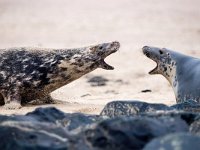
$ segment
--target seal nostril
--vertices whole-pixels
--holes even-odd
[[[149,52],[147,52],[144,54],[148,57],[150,57],[150,56]]]
[[[162,49],[161,51],[160,49],[159,52],[162,56],[163,52]]]

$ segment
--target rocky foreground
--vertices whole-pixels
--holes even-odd
[[[0,149],[5,150],[12,149],[19,150],[17,149],[23,150],[27,149],[32,150],[46,150],[44,149],[53,150],[111,150],[155,150],[159,149],[166,150],[195,150],[200,149],[200,105],[192,101],[185,102],[181,104],[174,105],[170,107],[163,104],[152,104],[136,101],[113,101],[115,102],[108,103],[99,115],[90,115],[78,113],[65,113],[53,107],[47,108],[39,108],[34,111],[27,114],[26,115],[0,116]]]

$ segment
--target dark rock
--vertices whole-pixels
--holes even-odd
[[[47,122],[56,124],[60,125],[64,127],[68,130],[70,131],[71,130],[91,124],[98,121],[102,120],[104,118],[97,116],[99,115],[88,115],[80,113],[64,113],[61,111],[53,107],[50,107],[46,108],[38,108],[34,111],[25,115],[31,117],[40,122]]]
[[[105,120],[100,123],[96,124],[97,125],[92,128],[88,129],[84,131],[80,134],[85,142],[86,143],[94,148],[98,149],[107,150],[113,149],[118,150],[139,150],[143,148],[146,143],[147,143],[154,138],[157,137],[165,135],[169,133],[180,132],[184,132],[188,131],[188,127],[186,123],[182,120],[181,119],[165,118],[159,118],[159,119],[144,117],[123,117],[117,118],[119,117],[111,119]]]
[[[200,104],[198,102],[191,100],[189,100],[178,104],[172,105],[171,108],[178,110],[186,111],[191,112],[200,112]]]
[[[37,108],[32,112],[26,114],[26,116],[32,117],[33,118],[37,120],[37,121],[44,122],[56,123],[56,121],[61,120],[63,120],[65,118],[66,114],[63,112],[59,110],[54,107],[50,107],[44,108],[40,107],[42,108]]]
[[[190,129],[189,129],[192,134],[200,135],[200,121],[196,121],[192,123],[190,127]]]
[[[0,149],[17,149],[15,150],[22,149],[42,149],[59,150],[74,149],[87,150],[89,149],[88,145],[81,141],[78,133],[88,127],[95,122],[97,123],[105,118],[97,115],[87,115],[79,113],[74,113],[70,114],[68,113],[64,113],[58,109],[51,107],[46,108],[39,108],[34,111],[29,113],[25,115],[7,116],[0,116],[0,138],[1,140],[0,145]]]
[[[142,116],[154,118],[166,117],[175,118],[179,118],[183,120],[189,125],[190,125],[196,120],[200,117],[200,115],[196,113],[188,112],[180,111],[173,110],[169,111],[160,111],[156,112],[142,113],[139,115]]]
[[[193,135],[185,133],[180,133],[178,134],[173,134],[158,138],[157,138],[153,140],[145,146],[144,150],[196,150],[200,149],[200,137],[198,136]]]
[[[141,91],[142,93],[153,92],[151,90],[147,89]]]
[[[34,112],[27,113],[24,117],[24,115],[3,116],[0,115],[0,122],[7,121],[18,121],[18,122],[22,121],[26,121],[34,123],[34,122],[38,123],[36,122],[50,123],[61,126],[65,128],[70,131],[79,127],[83,127],[93,123],[96,122],[100,121],[104,118],[103,117],[96,115],[89,115],[78,113],[65,113],[53,107],[48,107],[46,108],[38,108],[33,111]]]
[[[68,137],[69,137],[67,133],[63,128],[55,126],[56,125],[51,124],[31,122],[27,122],[23,121],[19,122],[13,121],[5,121],[0,123],[0,138],[1,140],[0,145],[0,149],[5,150],[9,150],[13,149],[18,150],[24,150],[28,149],[33,150],[37,149],[38,150],[66,150],[68,146]]]
[[[65,113],[53,107],[43,108],[39,108],[34,111],[24,115],[6,116],[0,115],[0,149],[6,150],[9,149],[31,149],[29,150],[38,149],[62,150],[67,149],[82,150],[108,150],[112,149],[119,150],[141,150],[149,142],[153,139],[172,133],[188,132],[190,127],[190,132],[199,135],[200,123],[199,124],[200,114],[191,112],[178,111],[168,107],[168,106],[161,104],[149,104],[144,102],[134,101],[115,101],[117,102],[112,102],[106,105],[100,116],[98,115],[89,115],[78,113]]]
[[[75,113],[71,114],[67,114],[67,115],[63,121],[68,123],[67,124],[67,125],[64,126],[67,127],[68,130],[71,130],[75,129],[79,127],[83,127],[99,121],[103,120],[103,118],[98,116],[99,115],[87,115],[79,113]]]
[[[158,110],[172,110],[172,108],[170,108],[167,106],[163,104],[152,104],[144,102],[136,101],[114,101],[109,103],[104,107],[104,108],[100,114],[101,115],[112,117],[123,116],[131,116],[136,115],[140,113],[149,112],[157,111]]]
[[[35,121],[35,119],[30,117],[27,117],[23,115],[14,115],[8,116],[0,115],[0,123],[6,121],[31,121],[31,122]]]
[[[195,119],[195,120],[190,126],[190,130],[189,128],[190,132],[190,133],[198,135],[200,135],[200,115],[198,115]]]
[[[95,76],[91,78],[87,81],[92,84],[90,85],[92,86],[105,86],[106,84],[109,80],[101,76]]]

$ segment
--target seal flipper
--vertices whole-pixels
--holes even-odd
[[[43,98],[41,98],[35,99],[27,103],[26,102],[26,106],[38,105],[53,104],[69,104],[69,102],[61,101],[63,100],[58,100],[53,98],[49,95],[45,95],[47,96],[43,96]]]
[[[2,94],[4,98],[5,106],[4,104],[3,108],[8,109],[18,109],[22,107],[21,104],[21,97],[19,92],[19,88],[12,88],[7,92],[2,93]]]

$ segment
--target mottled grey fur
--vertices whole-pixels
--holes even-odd
[[[199,102],[200,102],[200,59],[185,55],[163,48],[159,48],[147,46],[143,47],[143,53],[148,57],[157,63],[157,66],[153,70],[148,73],[153,74],[161,74],[169,81],[173,88],[176,98],[177,103],[183,102],[189,100],[193,100]]]
[[[113,67],[105,63],[104,59],[109,55],[117,51],[120,45],[119,42],[112,42],[110,43],[105,43],[92,46],[74,49],[50,49],[28,48],[16,48],[4,49],[0,50],[0,104],[5,106],[3,107],[10,109],[20,108],[22,103],[23,104],[30,102],[34,100],[38,100],[49,103],[51,100],[49,94],[53,91],[61,87],[98,68],[113,69]]]

